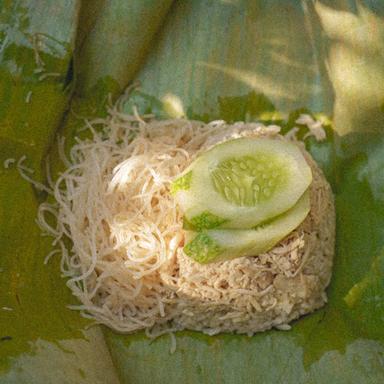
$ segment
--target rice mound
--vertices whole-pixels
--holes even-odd
[[[203,265],[192,260],[179,248],[175,257],[169,265],[172,272],[168,271],[165,277],[171,275],[178,279],[167,281],[173,289],[173,295],[183,300],[179,303],[180,315],[173,321],[181,327],[210,333],[231,332],[252,334],[258,331],[263,331],[274,327],[285,329],[288,323],[302,315],[307,314],[323,306],[327,300],[325,289],[330,282],[334,249],[335,218],[333,197],[330,187],[321,170],[302,146],[306,160],[312,169],[313,179],[310,189],[311,210],[304,222],[270,251],[253,257],[243,257],[228,261]]]
[[[269,252],[251,257],[238,258],[230,261],[201,265],[188,258],[183,252],[182,215],[169,191],[171,183],[191,162],[199,153],[220,142],[241,136],[267,136],[282,140],[294,140],[294,135],[286,139],[279,134],[280,127],[253,123],[237,123],[230,125],[220,120],[207,124],[189,120],[144,121],[139,117],[125,115],[115,108],[110,111],[109,117],[86,124],[93,136],[89,139],[78,139],[66,159],[62,146],[59,151],[67,168],[49,188],[54,198],[40,206],[38,220],[42,229],[54,237],[54,243],[61,254],[61,269],[68,285],[81,304],[70,307],[81,311],[83,315],[120,332],[128,333],[143,329],[151,336],[186,328],[207,333],[232,332],[251,334],[274,327],[287,330],[289,321],[323,306],[327,299],[325,290],[330,280],[334,250],[335,218],[333,195],[324,175],[301,143],[297,141],[313,172],[313,181],[310,188],[311,211],[303,223]],[[50,225],[52,214],[56,219],[56,225]]]

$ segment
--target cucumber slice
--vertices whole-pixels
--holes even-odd
[[[185,217],[190,223],[207,221],[203,219],[209,214],[216,218],[217,228],[232,228],[249,229],[290,209],[298,200],[313,180],[311,170],[300,150],[295,144],[281,139],[259,138],[239,138],[217,145],[197,158],[174,183],[172,188],[177,202],[184,212]],[[212,227],[201,227],[198,229],[212,229]]]
[[[188,231],[184,248],[185,254],[198,262],[202,264],[227,260],[239,257],[248,256],[254,256],[266,252],[272,248],[281,240],[301,224],[310,211],[310,204],[309,191],[307,191],[292,208],[267,224],[258,227],[254,229],[245,230],[235,229],[216,229],[199,232]]]

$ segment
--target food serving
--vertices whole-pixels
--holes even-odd
[[[289,322],[324,305],[327,299],[325,290],[330,281],[335,238],[335,215],[332,191],[320,168],[293,133],[283,137],[278,126],[259,123],[242,123],[228,124],[223,121],[205,123],[183,119],[157,121],[152,118],[126,115],[114,108],[108,117],[87,124],[92,138],[77,140],[68,157],[60,150],[66,169],[50,187],[53,199],[40,205],[38,220],[43,230],[52,235],[62,257],[61,267],[68,285],[81,304],[71,308],[81,310],[82,314],[121,332],[128,333],[143,329],[151,336],[183,329],[197,330],[210,334],[225,332],[252,334],[272,328],[289,329]],[[50,214],[55,216],[55,225],[49,220]]]

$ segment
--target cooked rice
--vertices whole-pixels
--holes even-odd
[[[61,268],[68,285],[82,304],[71,307],[81,310],[84,315],[121,332],[132,332],[145,328],[151,336],[186,328],[198,330],[211,334],[222,332],[252,333],[274,327],[289,329],[288,322],[323,305],[326,301],[325,289],[330,280],[334,245],[334,209],[332,192],[321,171],[299,142],[312,169],[314,178],[311,188],[311,212],[299,227],[270,251],[261,255],[206,265],[200,265],[183,254],[182,216],[169,192],[169,186],[173,179],[182,172],[199,153],[216,143],[233,137],[263,135],[284,139],[276,126],[267,127],[259,123],[229,125],[221,120],[207,124],[182,119],[176,120],[146,122],[113,109],[109,117],[87,125],[93,135],[91,139],[81,140],[71,149],[66,171],[59,176],[53,188],[55,202],[41,204],[38,220],[43,230],[51,234],[62,255]],[[54,228],[49,224],[47,215],[54,215],[57,220]],[[66,237],[71,240],[72,246],[67,246]]]

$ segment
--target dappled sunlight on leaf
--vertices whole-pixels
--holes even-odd
[[[197,66],[202,66],[212,70],[215,70],[223,73],[233,78],[233,79],[241,82],[248,86],[249,88],[254,89],[258,92],[265,92],[268,96],[276,98],[284,98],[290,100],[295,100],[295,95],[291,94],[286,90],[280,88],[276,88],[269,77],[259,75],[254,72],[241,70],[234,68],[222,66],[222,65],[203,62],[197,62]]]
[[[326,35],[330,39],[328,57],[328,70],[335,92],[334,120],[337,131],[341,134],[359,130],[370,131],[382,131],[384,124],[384,114],[381,108],[384,98],[384,40],[384,20],[359,3],[357,16],[351,12],[336,10],[317,1],[315,6]]]
[[[384,321],[384,252],[382,252],[378,257],[374,258],[370,269],[362,280],[352,286],[344,298],[344,300],[353,314],[355,315],[354,318],[365,331],[368,330],[377,336],[384,337],[384,329],[381,327],[377,327],[376,319]]]
[[[333,97],[324,64],[319,58],[321,46],[318,46],[320,26],[312,7],[305,8],[299,3],[292,1],[268,4],[261,2],[238,2],[235,7],[219,1],[209,2],[199,0],[191,2],[177,2],[171,9],[155,46],[138,74],[144,92],[160,98],[169,92],[178,95],[187,109],[192,106],[196,114],[202,114],[213,107],[219,96],[244,94],[253,90],[267,95],[280,111],[287,113],[291,110],[306,106],[315,111],[330,111]]]

